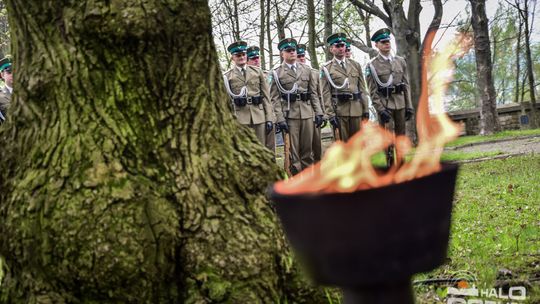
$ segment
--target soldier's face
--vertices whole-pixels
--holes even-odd
[[[345,53],[345,57],[347,58],[351,58],[352,54],[351,50],[350,49],[346,49]]]
[[[288,63],[292,63],[296,61],[297,57],[296,49],[292,48],[288,49],[286,49],[280,52],[285,62],[286,61]]]
[[[260,67],[260,58],[258,57],[252,57],[247,60],[247,64],[250,65]]]
[[[245,52],[240,52],[242,53],[237,53],[233,54],[231,58],[232,60],[235,64],[236,65],[241,67],[245,65],[247,61],[247,57]]]
[[[376,47],[378,48],[380,52],[385,53],[386,53],[390,52],[391,48],[391,44],[390,41],[378,41],[380,42],[376,42]]]
[[[7,86],[8,85],[9,87],[13,87],[13,76],[11,71],[5,70],[1,72],[1,76]]]
[[[341,43],[336,43],[331,46],[330,50],[333,55],[339,58],[343,58],[343,57],[345,54],[345,44]]]
[[[306,60],[305,55],[297,55],[297,60],[301,63],[305,64],[306,62]]]

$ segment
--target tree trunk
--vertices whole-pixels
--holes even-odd
[[[521,72],[520,68],[521,68],[520,58],[521,48],[521,40],[523,21],[522,23],[521,18],[519,13],[518,11],[519,20],[518,32],[517,36],[516,51],[516,73],[514,94],[514,103],[520,103],[519,95],[520,89],[520,77],[519,77]],[[519,10],[519,1],[516,1],[516,5],[518,6],[518,10]]]
[[[331,54],[330,49],[326,44],[326,38],[333,34],[333,0],[324,0],[324,33],[323,42],[325,46],[325,50],[326,58],[327,62],[333,58],[332,52]]]
[[[485,9],[485,0],[470,0],[472,11],[472,25],[474,33],[475,50],[477,70],[477,82],[479,91],[481,98],[481,134],[485,135],[494,133],[499,130],[498,118],[496,108],[496,97],[492,74],[492,68],[490,44],[489,36],[488,21]]]
[[[533,128],[538,127],[538,119],[536,107],[535,80],[533,70],[533,65],[530,44],[529,18],[528,1],[529,0],[525,0],[524,3],[523,19],[524,23],[525,52],[527,69],[527,76],[529,84],[529,91],[531,107],[530,118],[530,123]]]
[[[229,109],[211,33],[210,14],[206,1],[116,1],[109,3],[84,0],[54,3],[38,0],[7,0],[12,29],[15,75],[15,93],[9,120],[0,128],[0,142],[9,143],[0,149],[0,250],[8,267],[0,300],[9,303],[259,303],[295,302],[324,303],[323,297],[308,286],[295,269],[273,209],[264,194],[269,184],[281,175],[269,151],[259,144],[252,131],[238,125]]]
[[[266,26],[267,42],[268,46],[269,70],[273,68],[274,65],[273,60],[273,48],[272,41],[271,24],[270,19],[271,21],[271,0],[266,0],[266,11],[267,13]]]
[[[314,0],[307,0],[308,26],[308,32],[309,40],[307,46],[311,61],[311,66],[315,69],[319,69],[319,65],[316,52],[317,36],[315,21],[316,21]]]
[[[265,11],[265,0],[259,0],[260,8],[260,25],[259,42],[260,56],[260,60],[261,68],[266,71],[266,64],[264,48],[265,34],[265,22],[266,18]]]

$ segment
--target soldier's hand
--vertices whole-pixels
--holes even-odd
[[[320,128],[322,129],[322,128],[326,127],[326,126],[328,122],[328,120],[327,119],[323,119],[323,122]]]
[[[369,112],[365,113],[363,113],[362,116],[362,120],[369,120],[370,116]]]
[[[280,121],[282,122],[277,122],[277,127],[276,127],[280,132],[282,131],[286,133],[289,133],[289,129],[287,123],[284,121]]]
[[[322,125],[324,121],[323,116],[324,115],[316,115],[315,118],[315,126],[318,128],[320,128]]]
[[[414,110],[410,108],[406,108],[405,111],[405,120],[408,121],[412,118],[414,114]]]
[[[389,111],[388,110],[384,110],[379,113],[380,117],[382,123],[388,123],[390,121],[391,117],[391,115]]]
[[[334,116],[330,118],[329,121],[333,128],[339,129],[339,122],[337,118],[337,117]]]
[[[266,124],[266,134],[270,134],[270,133],[273,129],[273,123],[271,121],[267,121]]]

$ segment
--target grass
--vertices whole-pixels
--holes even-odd
[[[457,272],[469,272],[478,278],[477,285],[483,288],[494,288],[499,270],[504,269],[510,270],[517,281],[526,281],[533,277],[540,277],[540,174],[540,156],[523,156],[471,164],[462,165],[458,179],[453,216],[452,233],[449,251],[449,262],[432,273],[420,275],[416,279],[448,277]],[[441,289],[421,287],[416,289],[419,294],[418,303],[447,303],[434,301]],[[535,288],[528,288],[528,301],[522,303],[540,303],[540,289],[537,284]],[[513,286],[520,286],[518,282]]]
[[[475,136],[466,136],[460,137],[446,145],[448,147],[455,147],[462,146],[470,144],[479,143],[488,141],[516,137],[536,135],[540,135],[540,129],[530,129],[528,130],[521,130],[503,131],[492,135],[482,136],[479,135]]]

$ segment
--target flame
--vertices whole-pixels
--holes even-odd
[[[445,144],[457,137],[461,130],[461,126],[451,121],[445,113],[443,100],[447,85],[451,79],[453,72],[453,59],[467,52],[470,47],[470,37],[460,36],[442,51],[432,56],[431,49],[424,49],[424,59],[422,67],[422,85],[417,114],[418,145],[412,159],[408,162],[402,163],[403,156],[408,154],[412,151],[413,145],[407,136],[396,136],[387,130],[374,123],[368,122],[362,123],[361,130],[346,142],[336,141],[326,152],[321,162],[311,166],[292,178],[276,183],[275,190],[282,194],[351,192],[388,185],[394,183],[399,183],[435,173],[441,169],[440,158]],[[395,165],[386,171],[376,169],[371,162],[371,157],[377,153],[394,144],[399,166]],[[427,37],[425,45],[430,46],[436,32],[432,30]],[[430,76],[429,91],[428,96],[428,75]]]

